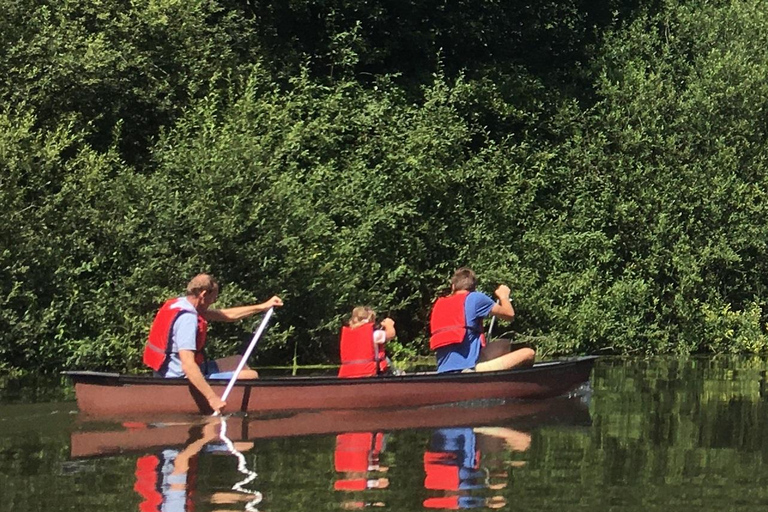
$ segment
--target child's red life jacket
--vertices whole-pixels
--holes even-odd
[[[374,376],[385,372],[388,367],[383,344],[375,344],[373,340],[373,323],[369,322],[354,328],[342,327],[340,344],[341,366],[337,377],[344,378]]]
[[[468,330],[477,330],[472,326],[468,326],[465,314],[465,303],[469,293],[459,293],[439,298],[435,303],[430,318],[430,349],[434,350],[449,345],[462,343]],[[480,332],[481,344],[485,346],[485,336]]]
[[[193,313],[197,315],[197,328],[195,362],[200,366],[204,361],[203,349],[206,341],[207,327],[207,321],[199,314],[185,309],[172,307],[181,298],[174,298],[165,302],[158,312],[151,326],[147,343],[143,355],[143,362],[155,371],[159,371],[169,354],[171,349],[170,341],[173,324],[180,314]]]

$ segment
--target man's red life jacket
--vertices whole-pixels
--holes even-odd
[[[197,317],[197,327],[195,361],[200,366],[204,361],[203,349],[206,341],[207,327],[207,322],[203,316],[189,310],[172,307],[181,298],[174,298],[165,302],[158,312],[151,326],[147,343],[143,355],[143,362],[155,371],[159,371],[166,359],[172,347],[170,342],[173,324],[180,314],[194,313]]]
[[[369,322],[354,328],[342,327],[340,344],[341,366],[337,377],[343,378],[375,376],[386,371],[388,367],[383,344],[375,344],[373,340],[374,326]]]
[[[430,318],[430,349],[434,350],[449,345],[462,343],[468,330],[476,330],[476,327],[467,325],[465,313],[465,303],[469,293],[457,293],[448,296],[439,298],[435,303]],[[485,346],[485,336],[480,332],[481,344]]]

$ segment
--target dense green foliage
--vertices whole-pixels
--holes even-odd
[[[511,286],[518,318],[511,328],[523,338],[535,339],[543,353],[622,352],[763,351],[766,347],[766,191],[767,15],[759,2],[609,2],[597,7],[581,2],[316,2],[254,2],[149,0],[95,3],[0,0],[0,150],[0,203],[6,213],[0,237],[0,369],[137,369],[149,321],[161,300],[180,293],[189,277],[202,270],[214,273],[225,286],[220,301],[227,306],[281,294],[286,302],[259,348],[259,362],[318,362],[336,359],[338,325],[355,304],[366,303],[396,318],[400,354],[425,353],[425,324],[430,304],[457,265],[473,265],[488,293],[501,281]],[[214,355],[229,353],[246,338],[252,323],[213,327]]]

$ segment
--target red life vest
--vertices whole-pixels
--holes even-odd
[[[171,307],[182,299],[174,298],[165,302],[158,312],[151,326],[147,343],[143,355],[143,363],[158,372],[166,360],[171,348],[170,340],[172,333],[173,324],[180,314],[193,313],[197,316],[197,327],[195,361],[200,366],[204,361],[203,348],[206,342],[207,322],[203,316],[186,309]]]
[[[340,344],[341,366],[337,377],[344,378],[375,376],[386,371],[388,367],[383,344],[375,344],[373,340],[374,329],[373,323],[369,322],[354,328],[342,327]]]
[[[468,326],[465,314],[465,303],[469,293],[457,293],[448,296],[439,298],[435,303],[430,318],[430,349],[434,350],[449,345],[462,343],[468,330],[478,330],[473,326]],[[485,338],[481,331],[480,336],[482,346],[485,346]]]

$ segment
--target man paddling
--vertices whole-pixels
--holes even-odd
[[[152,324],[143,356],[143,362],[153,369],[156,375],[168,378],[177,378],[186,377],[190,382],[207,400],[212,410],[218,412],[227,404],[213,391],[205,378],[231,378],[240,361],[240,356],[233,356],[206,362],[203,350],[205,345],[208,321],[233,322],[284,304],[277,295],[262,303],[216,310],[209,307],[218,299],[219,286],[215,279],[207,274],[198,274],[187,284],[185,296],[174,298],[165,302],[158,312]],[[245,366],[238,375],[238,379],[258,378],[258,372]]]
[[[514,319],[515,313],[510,300],[510,288],[502,284],[494,291],[500,302],[496,303],[485,294],[476,291],[477,281],[476,274],[470,269],[465,267],[457,269],[451,280],[451,292],[449,296],[439,298],[434,305],[430,319],[430,348],[436,352],[438,372],[493,371],[533,365],[535,353],[531,348],[522,348],[483,362],[479,362],[481,350],[485,345],[482,320],[489,315],[510,321]]]

